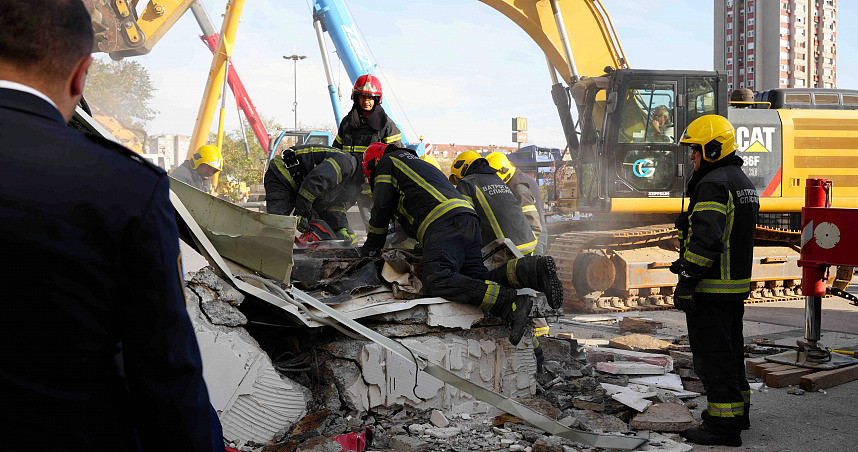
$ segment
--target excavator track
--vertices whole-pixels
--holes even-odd
[[[563,283],[565,296],[564,307],[573,311],[594,313],[661,310],[673,308],[673,290],[676,277],[664,278],[670,260],[647,262],[645,269],[632,270],[630,266],[627,272],[644,271],[657,276],[648,280],[652,283],[647,287],[620,288],[615,282],[622,271],[619,255],[624,250],[631,253],[643,249],[654,249],[662,253],[657,256],[665,256],[672,251],[675,255],[678,246],[676,231],[671,223],[611,230],[567,232],[556,237],[548,252],[556,260],[558,276]],[[802,300],[800,278],[753,280],[750,294],[745,303],[757,303],[796,300]],[[787,247],[798,253],[801,232],[764,227],[757,227],[755,236],[758,243],[771,244]],[[851,281],[854,267],[838,267],[836,274],[829,278],[829,284],[838,289],[844,290]]]

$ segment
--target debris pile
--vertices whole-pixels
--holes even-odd
[[[340,451],[344,444],[365,444],[365,450],[428,451],[496,450],[547,451],[589,450],[585,445],[550,435],[418,370],[412,363],[373,342],[350,338],[328,328],[285,330],[274,340],[266,334],[254,339],[245,327],[256,334],[254,309],[238,309],[244,297],[207,267],[200,270],[187,282],[188,305],[204,357],[206,379],[229,445],[243,451]],[[607,339],[601,347],[582,348],[572,336],[540,338],[547,360],[538,375],[529,337],[514,348],[508,343],[506,327],[467,306],[456,303],[426,304],[365,319],[366,324],[463,378],[511,398],[568,427],[595,433],[634,435],[636,430],[677,432],[696,423],[682,400],[699,394],[683,389],[683,380],[694,381],[690,355],[674,344],[641,333]],[[657,436],[651,446],[688,450],[668,437]],[[635,322],[638,331],[648,322]]]

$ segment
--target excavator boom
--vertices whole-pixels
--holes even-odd
[[[606,66],[615,69],[628,68],[627,61],[615,33],[609,17],[602,6],[599,0],[479,0],[503,14],[519,26],[537,43],[552,65],[568,84],[582,76],[594,77],[604,74]],[[569,32],[561,34],[561,30]]]

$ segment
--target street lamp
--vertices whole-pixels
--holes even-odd
[[[283,58],[289,60],[293,60],[294,64],[294,99],[293,103],[294,119],[294,129],[297,130],[297,61],[302,60],[307,58],[306,56],[294,54],[289,56],[283,56]]]

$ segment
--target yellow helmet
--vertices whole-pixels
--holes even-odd
[[[516,170],[515,166],[511,163],[505,154],[496,151],[491,153],[486,157],[491,167],[497,170],[497,174],[504,182],[508,182],[513,175],[515,174]]]
[[[441,168],[439,162],[431,155],[427,153],[420,157],[420,158],[436,167],[437,169],[441,170]]]
[[[209,144],[201,146],[192,156],[191,159],[193,169],[197,169],[200,164],[206,164],[219,171],[221,170],[222,158],[221,153],[217,146]]]
[[[718,115],[704,115],[691,122],[684,133],[680,142],[689,146],[694,150],[700,151],[704,160],[710,162],[715,162],[735,152],[737,148],[735,128],[725,117]]]
[[[470,150],[458,155],[451,165],[449,180],[455,184],[460,179],[464,177],[470,164],[477,159],[482,158],[476,151]]]

